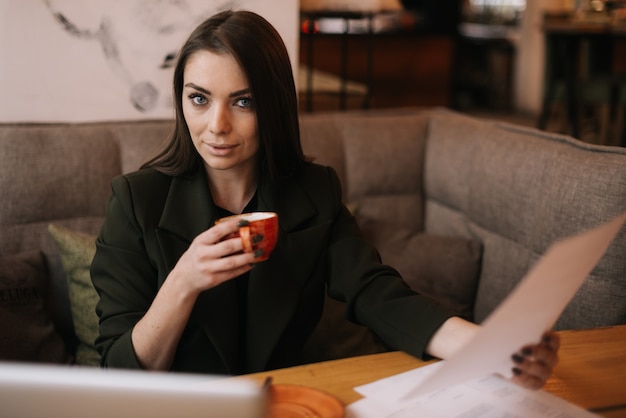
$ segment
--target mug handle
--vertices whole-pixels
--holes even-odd
[[[239,228],[239,233],[242,241],[243,249],[244,252],[251,252],[253,251],[250,233],[250,227],[248,226],[244,226]]]

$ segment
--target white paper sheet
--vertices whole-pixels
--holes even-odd
[[[470,413],[467,417],[481,417],[502,416],[478,413],[478,404],[471,406],[456,401],[482,385],[475,382],[489,382],[488,387],[492,386],[496,373],[508,377],[512,366],[511,355],[525,345],[538,342],[544,331],[551,328],[571,299],[602,256],[626,220],[626,212],[614,219],[593,229],[554,243],[513,291],[485,321],[474,337],[463,347],[446,361],[405,373],[380,381],[379,385],[361,387],[366,398],[350,406],[351,416],[359,418],[389,416],[397,417],[412,416],[420,412],[436,418],[433,411],[449,411],[440,416],[454,416],[445,406],[449,403],[454,411]],[[556,401],[563,408],[570,404],[542,391],[529,392],[519,388],[530,402]],[[384,415],[371,415],[366,413],[381,408],[388,410]],[[594,416],[581,409],[576,414],[563,416]],[[505,387],[516,388],[500,377],[502,391]],[[403,415],[402,408],[410,407],[410,414]],[[507,403],[511,408],[516,409],[513,404]]]
[[[525,389],[497,375],[492,375],[472,380],[407,400],[390,402],[383,394],[390,388],[401,386],[408,381],[419,382],[441,369],[443,361],[355,388],[360,393],[366,397],[348,406],[346,418],[412,418],[416,417],[443,418],[459,417],[470,418],[532,417],[537,418],[590,418],[598,416],[544,391],[533,391]]]

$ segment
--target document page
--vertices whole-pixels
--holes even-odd
[[[412,418],[416,417],[443,418],[461,417],[466,418],[499,418],[503,417],[518,418],[526,417],[543,418],[589,418],[597,416],[577,406],[546,392],[527,390],[497,375],[488,375],[420,396],[401,401],[388,399],[389,388],[401,386],[408,381],[419,382],[440,369],[444,362],[439,362],[355,388],[355,390],[366,397],[348,406],[347,411],[347,418]]]

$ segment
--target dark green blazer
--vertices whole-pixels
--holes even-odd
[[[196,303],[177,350],[172,370],[221,374],[258,371],[298,364],[302,347],[320,318],[326,285],[331,296],[347,302],[347,318],[368,326],[390,346],[421,356],[431,334],[450,316],[434,303],[413,293],[393,269],[380,263],[377,251],[363,239],[355,220],[342,203],[338,178],[331,168],[310,164],[298,176],[273,184],[261,180],[257,194],[259,211],[275,211],[279,217],[279,241],[269,260],[258,264],[249,273],[245,365],[240,364],[237,353],[239,348],[237,291],[233,280],[202,293]],[[111,197],[91,268],[92,281],[100,296],[97,308],[100,324],[96,345],[102,356],[102,365],[108,367],[140,368],[133,351],[130,334],[133,327],[145,313],[169,273],[197,235],[213,225],[218,215],[209,190],[204,169],[190,176],[170,177],[149,168],[113,179]]]

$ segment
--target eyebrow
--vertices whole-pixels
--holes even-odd
[[[191,83],[187,83],[183,86],[192,88],[201,92],[207,95],[211,95],[210,91],[202,87],[190,82]],[[247,88],[236,91],[235,91],[229,94],[229,97],[235,97],[247,94],[250,94],[250,88]]]

